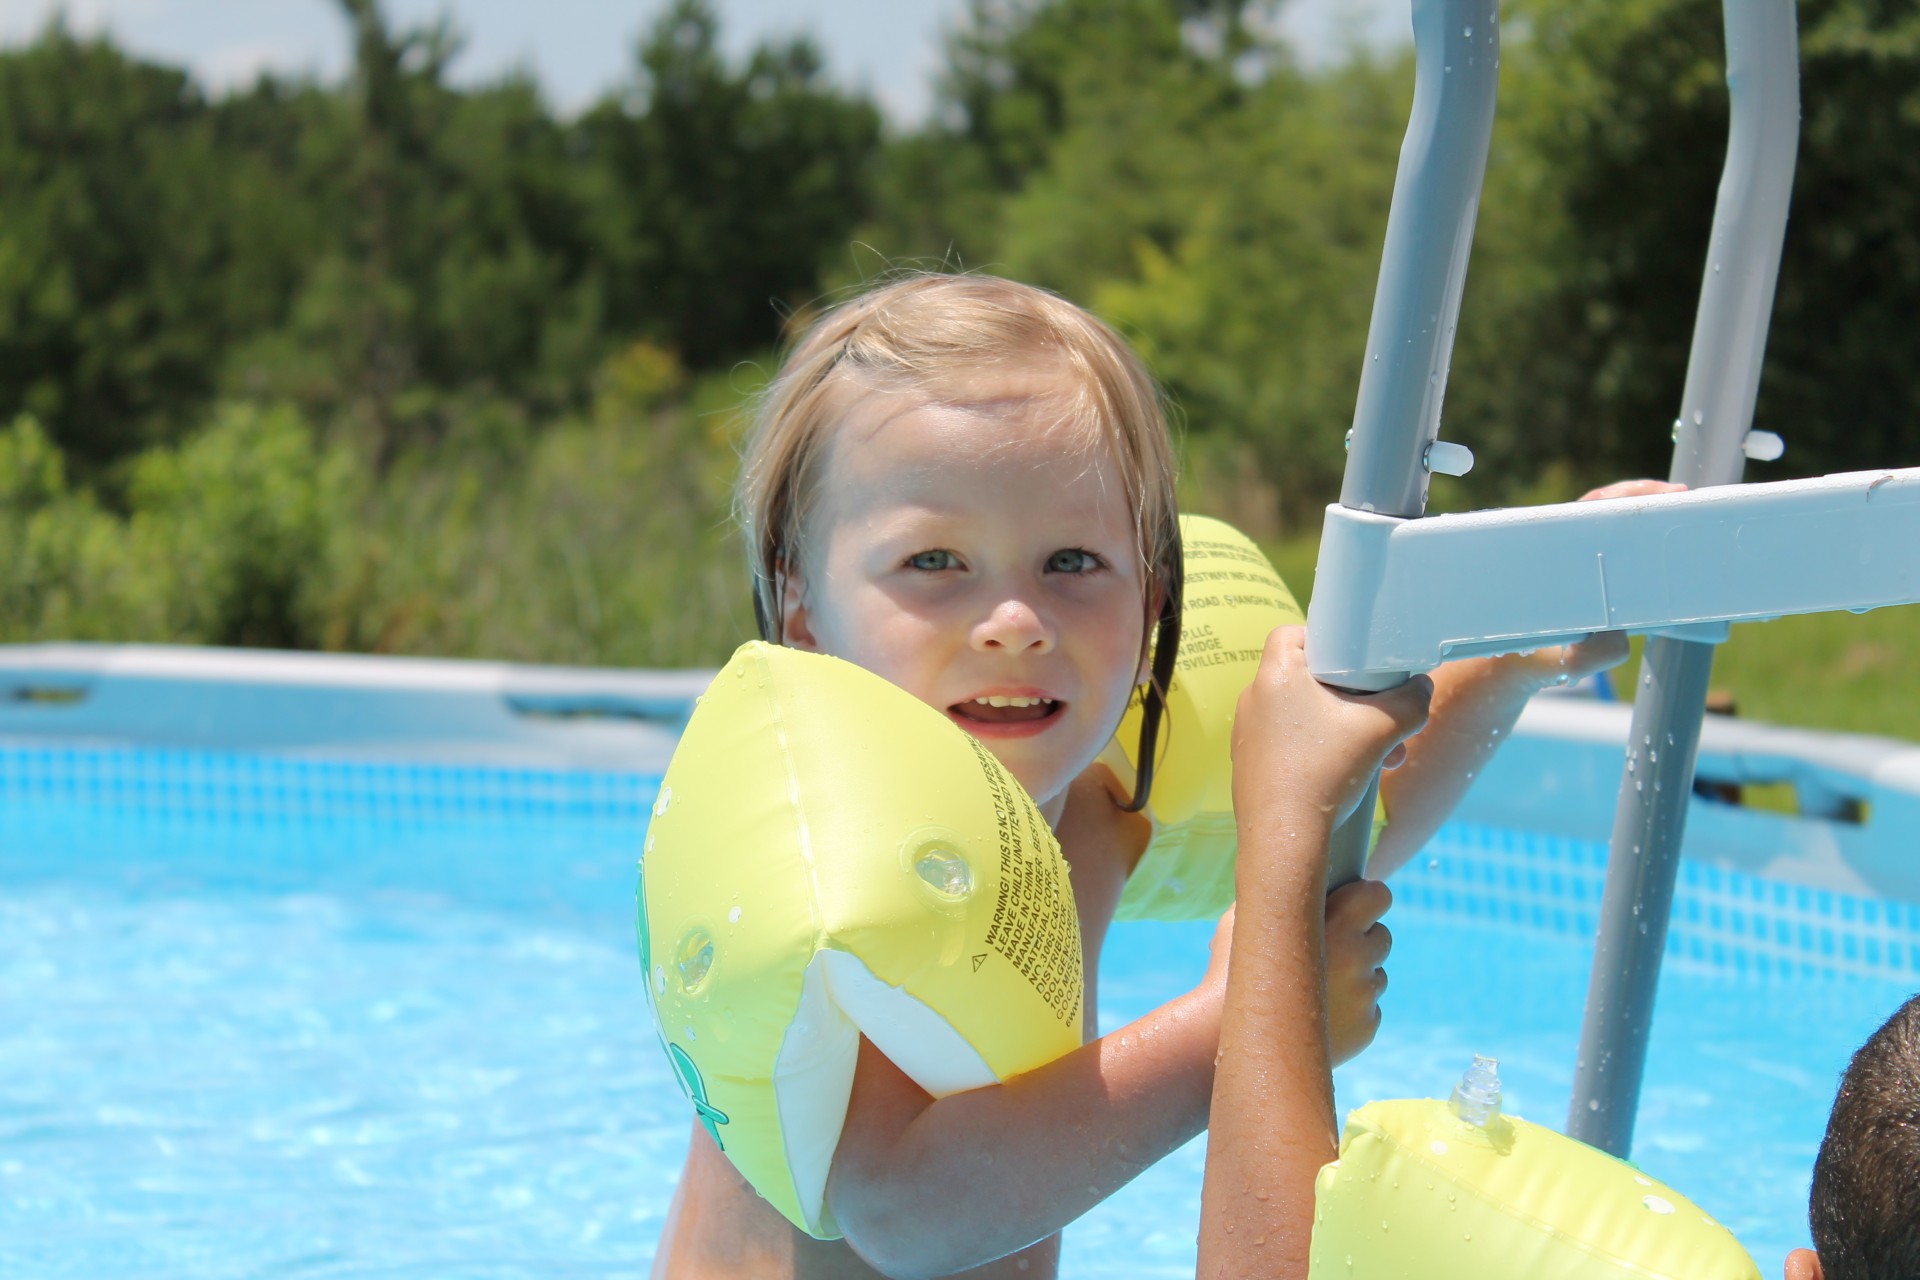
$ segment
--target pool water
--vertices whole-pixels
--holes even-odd
[[[645,1272],[684,1151],[690,1116],[647,1025],[632,936],[634,869],[655,782],[630,775],[313,762],[218,753],[0,747],[0,1224],[0,1273],[48,1276],[515,1276]],[[1804,1190],[1836,1078],[1852,1048],[1920,982],[1920,929],[1910,908],[1794,892],[1691,866],[1682,885],[1641,1110],[1635,1158],[1733,1228],[1772,1276],[1787,1248],[1805,1242]],[[1340,1103],[1446,1091],[1475,1051],[1500,1057],[1509,1110],[1560,1127],[1570,1090],[1602,850],[1522,834],[1453,827],[1399,880],[1387,1021],[1376,1046],[1336,1075]],[[1192,1276],[1203,1143],[1173,1154],[1069,1232],[1064,1273],[1075,1276]],[[1103,1028],[1113,1028],[1199,979],[1212,926],[1128,925],[1117,930],[1102,973]],[[1884,937],[1873,956],[1818,940],[1840,918],[1869,922]]]

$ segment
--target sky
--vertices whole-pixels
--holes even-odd
[[[81,32],[109,31],[120,45],[148,58],[189,67],[212,90],[248,83],[263,69],[338,77],[349,54],[345,24],[332,0],[0,0],[0,46],[30,41],[54,12],[64,10],[70,27]],[[665,8],[668,0],[384,0],[390,24],[406,27],[448,13],[467,43],[452,72],[457,83],[485,82],[513,68],[531,69],[553,107],[570,113],[625,79],[639,33]],[[942,30],[962,13],[965,0],[714,0],[725,48],[737,58],[763,40],[805,32],[823,48],[835,81],[869,91],[897,125],[916,125],[928,113]],[[1405,39],[1409,24],[1407,0],[1288,0],[1280,24],[1309,63],[1338,57],[1355,41],[1382,45]]]

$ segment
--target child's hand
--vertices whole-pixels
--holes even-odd
[[[1312,811],[1327,815],[1337,824],[1351,813],[1375,773],[1406,737],[1426,722],[1432,685],[1426,676],[1415,676],[1396,689],[1374,694],[1356,694],[1330,688],[1313,679],[1306,665],[1304,627],[1277,628],[1269,638],[1255,679],[1239,700],[1232,745],[1234,808],[1244,822],[1265,814]]]
[[[1592,501],[1645,496],[1685,491],[1687,486],[1682,483],[1641,478],[1617,481],[1591,490],[1581,496],[1578,501]]]
[[[1325,936],[1327,979],[1327,1005],[1332,1065],[1339,1065],[1363,1051],[1374,1039],[1382,1019],[1377,1001],[1389,982],[1383,966],[1392,946],[1391,932],[1380,920],[1392,902],[1391,892],[1383,882],[1363,879],[1343,885],[1328,896],[1325,907]]]

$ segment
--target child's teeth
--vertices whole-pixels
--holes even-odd
[[[998,708],[1011,707],[1021,708],[1040,705],[1053,700],[1041,697],[1032,697],[997,695],[988,695],[975,698],[976,703]]]

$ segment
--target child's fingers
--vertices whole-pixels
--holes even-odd
[[[1362,879],[1342,885],[1328,895],[1326,909],[1329,931],[1339,927],[1360,932],[1379,922],[1391,905],[1393,894],[1383,881]]]
[[[1423,673],[1412,676],[1397,688],[1366,696],[1379,700],[1381,705],[1390,707],[1397,724],[1407,726],[1410,733],[1425,725],[1430,712],[1434,686],[1431,676]]]
[[[1686,490],[1686,484],[1648,479],[1625,479],[1594,489],[1581,496],[1580,501],[1590,501],[1643,496],[1682,491]]]
[[[1378,881],[1361,880],[1341,887],[1328,896],[1326,907],[1326,957],[1329,1030],[1335,1063],[1347,1061],[1373,1041],[1381,1022],[1379,1000],[1389,984],[1384,966],[1392,946],[1392,933],[1380,919],[1391,902],[1391,892]]]
[[[1396,688],[1370,694],[1352,694],[1347,696],[1356,702],[1362,702],[1384,713],[1390,721],[1389,740],[1391,745],[1383,751],[1383,757],[1392,755],[1399,750],[1399,744],[1422,729],[1429,719],[1434,688],[1432,679],[1423,673],[1412,677]],[[1397,763],[1388,766],[1383,758],[1382,767],[1395,767]]]
[[[1629,647],[1626,633],[1617,631],[1597,632],[1576,644],[1567,646],[1561,658],[1560,664],[1565,674],[1574,679],[1617,666],[1629,656]]]
[[[1392,933],[1382,919],[1392,901],[1391,891],[1380,881],[1362,879],[1339,887],[1328,896],[1326,907],[1326,930],[1332,946],[1337,947],[1345,964],[1363,970],[1383,965],[1391,953]]]

